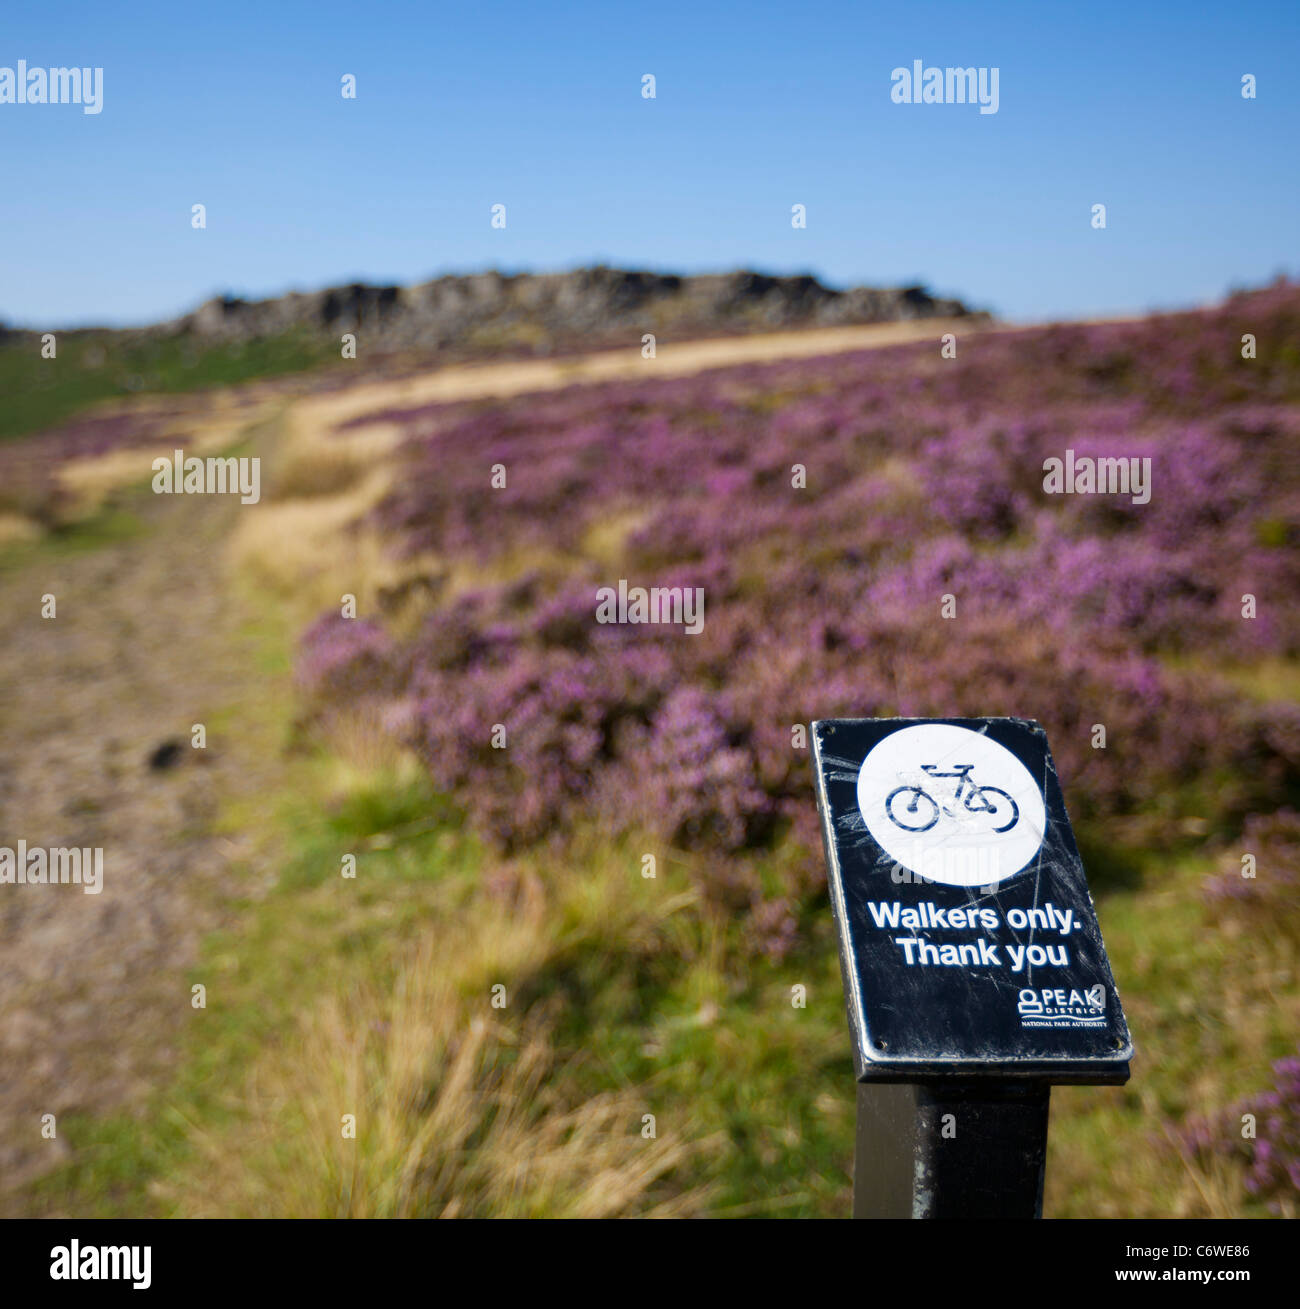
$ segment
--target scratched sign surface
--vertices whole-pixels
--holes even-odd
[[[1132,1046],[1044,732],[1029,719],[831,719],[813,723],[815,770],[848,1009],[860,1081],[980,1075],[1031,1077],[1058,1083],[1123,1082],[1127,1079]]]

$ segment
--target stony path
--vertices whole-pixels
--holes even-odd
[[[0,885],[0,1174],[0,1213],[13,1213],[16,1191],[62,1158],[66,1139],[42,1140],[41,1115],[111,1111],[142,1102],[174,1059],[175,1039],[191,1011],[187,975],[203,932],[215,922],[223,896],[239,890],[235,845],[207,831],[220,796],[256,784],[256,764],[210,726],[207,751],[190,747],[190,727],[238,700],[252,674],[241,655],[236,618],[224,596],[221,545],[237,507],[216,497],[154,497],[145,493],[135,501],[149,529],[133,539],[54,559],[48,551],[0,577],[0,847],[103,847],[103,892],[90,896],[77,886]],[[151,754],[169,739],[181,743],[171,767],[150,767]],[[57,597],[57,617],[41,618],[41,596]]]

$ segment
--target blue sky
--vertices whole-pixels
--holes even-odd
[[[79,107],[0,104],[0,318],[33,326],[144,322],[178,314],[218,291],[260,296],[354,280],[409,282],[450,271],[563,269],[593,262],[691,272],[745,268],[814,273],[835,284],[922,282],[1017,320],[1083,316],[1194,304],[1299,268],[1300,3],[1118,3],[634,3],[352,3],[226,0],[220,5],[5,0],[0,64],[103,66],[104,112],[85,116]],[[1000,111],[982,116],[974,106],[892,104],[890,72],[913,62],[999,68]],[[207,230],[190,227],[191,204],[207,205]],[[1107,204],[1107,230],[1090,227],[1092,204]],[[1240,97],[1242,74],[1258,77],[1258,99]],[[357,99],[341,98],[342,74],[357,76]],[[495,203],[507,205],[505,231],[489,226]],[[642,74],[656,75],[657,98],[641,98]],[[794,203],[807,206],[807,229],[791,228]]]

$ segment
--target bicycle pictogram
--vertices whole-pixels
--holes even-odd
[[[922,769],[933,779],[957,779],[952,795],[945,801],[936,800],[923,786],[911,785],[898,787],[886,797],[884,808],[889,819],[902,830],[913,833],[927,832],[937,824],[941,816],[957,818],[958,814],[953,806],[962,806],[967,813],[989,815],[994,825],[991,830],[995,833],[1004,833],[1014,827],[1019,819],[1019,806],[1009,793],[999,787],[977,784],[970,775],[974,764],[956,765],[943,772],[938,764],[923,764]]]

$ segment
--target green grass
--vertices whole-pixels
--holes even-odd
[[[1237,1189],[1218,1198],[1201,1194],[1205,1184],[1168,1144],[1167,1134],[1189,1114],[1215,1112],[1271,1085],[1271,1062],[1293,1052],[1300,1014],[1293,939],[1274,925],[1251,925],[1222,910],[1212,911],[1201,898],[1201,887],[1212,866],[1202,859],[1149,858],[1141,888],[1105,897],[1098,906],[1108,950],[1137,1049],[1130,1084],[1122,1089],[1061,1088],[1054,1091],[1047,1203],[1060,1216],[1166,1216],[1191,1211],[1266,1216],[1266,1208]]]
[[[335,342],[300,330],[243,343],[202,342],[184,337],[140,336],[117,331],[57,332],[57,358],[42,359],[39,336],[30,336],[0,347],[0,392],[6,399],[0,410],[0,441],[51,427],[98,403],[137,394],[175,394],[304,371],[340,358]]]
[[[11,572],[17,573],[32,565],[53,564],[60,560],[95,551],[101,548],[148,536],[152,530],[148,521],[133,509],[129,502],[112,504],[88,518],[58,526],[37,539],[0,542],[0,573]]]
[[[0,546],[0,567],[20,567],[28,559],[38,557],[58,558],[93,552],[103,547],[148,536],[150,529],[147,521],[128,504],[110,504],[91,517],[67,523],[52,529],[42,538],[30,542],[18,541]]]

